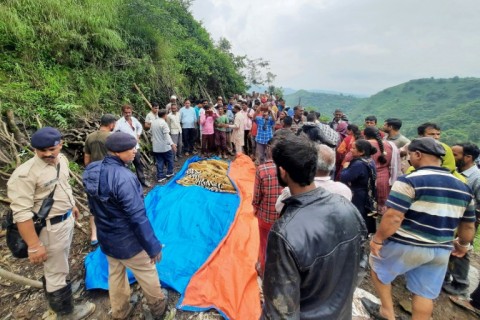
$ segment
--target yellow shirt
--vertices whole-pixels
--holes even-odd
[[[10,206],[13,212],[14,223],[30,220],[33,216],[33,212],[38,212],[43,201],[53,189],[57,185],[53,198],[54,203],[47,219],[64,214],[71,209],[72,209],[75,203],[71,187],[68,181],[69,177],[68,159],[62,154],[58,154],[58,160],[60,167],[59,177],[57,181],[57,171],[56,166],[48,164],[36,155],[18,167],[13,173],[7,184],[7,188],[8,196],[12,202]]]
[[[452,151],[450,147],[446,144],[442,142],[440,142],[444,148],[446,152],[445,156],[443,157],[442,158],[442,167],[443,167],[449,170],[454,176],[460,180],[465,183],[467,182],[466,177],[460,174],[456,169],[455,159]],[[407,174],[415,170],[414,166],[410,166],[405,173]]]
[[[274,103],[271,108],[273,113],[275,114],[273,115],[277,115],[278,111],[278,109],[276,105]]]

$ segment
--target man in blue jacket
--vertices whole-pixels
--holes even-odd
[[[103,160],[91,163],[86,169],[83,175],[83,180],[91,212],[94,216],[97,227],[99,245],[107,257],[109,265],[109,295],[112,308],[112,318],[117,319],[127,319],[134,307],[129,304],[130,288],[126,273],[126,267],[131,270],[142,289],[150,310],[155,319],[160,317],[165,313],[167,299],[162,292],[155,264],[161,260],[161,244],[155,235],[151,225],[146,216],[142,187],[138,179],[126,166],[135,159],[137,140],[131,135],[121,132],[116,132],[107,137],[105,145],[109,153]]]

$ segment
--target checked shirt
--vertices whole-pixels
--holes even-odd
[[[257,217],[268,223],[273,223],[278,219],[279,215],[274,208],[278,197],[281,193],[283,189],[279,184],[276,171],[276,166],[272,160],[268,160],[263,164],[258,167],[256,173],[253,198],[252,204],[257,212]]]

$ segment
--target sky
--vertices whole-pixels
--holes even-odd
[[[285,88],[313,90],[326,90],[356,94],[369,95],[413,79],[425,78],[480,77],[480,1],[475,0],[245,0],[194,0],[190,9],[195,19],[201,22],[216,43],[223,36],[233,45],[231,51],[236,55],[246,55],[250,58],[262,58],[270,62],[271,72],[277,76],[273,85]]]

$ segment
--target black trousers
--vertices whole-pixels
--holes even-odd
[[[253,150],[252,142],[250,136],[250,130],[244,130],[244,153],[247,155],[251,155]]]
[[[135,168],[137,176],[139,180],[142,185],[145,185],[145,181],[144,166],[142,162],[141,161],[141,155],[139,150],[137,150],[137,152],[133,161],[133,164]]]
[[[183,147],[183,151],[186,153],[192,153],[195,141],[196,135],[196,129],[194,128],[182,128]]]

